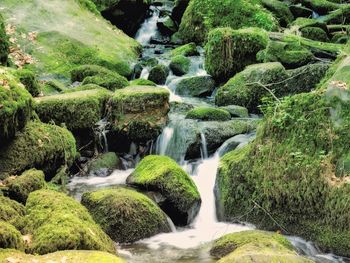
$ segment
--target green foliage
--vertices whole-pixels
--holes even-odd
[[[182,39],[188,42],[192,41],[198,43],[205,42],[208,32],[212,29],[218,27],[230,27],[234,29],[239,29],[245,27],[258,27],[270,31],[277,29],[277,22],[271,13],[258,4],[259,1],[235,0],[191,0],[182,19],[179,32]]]
[[[0,134],[0,148],[2,148],[7,140],[13,138],[16,132],[22,129],[30,118],[32,113],[32,97],[24,87],[18,81],[12,73],[13,72],[9,70],[0,66]]]
[[[5,65],[7,64],[9,49],[9,44],[7,34],[6,36],[5,25],[4,20],[0,12],[0,65]]]
[[[199,107],[189,111],[186,115],[187,120],[188,119],[195,119],[205,121],[227,121],[231,119],[231,116],[229,112],[225,110],[217,108],[207,107]]]
[[[24,69],[20,69],[16,71],[15,72],[16,77],[17,76],[20,81],[25,87],[32,96],[35,97],[39,95],[41,91],[41,88],[39,83],[35,75],[32,71]]]
[[[182,55],[176,55],[178,56],[174,56],[171,60],[169,67],[175,75],[180,76],[185,74],[188,73],[190,66],[191,61],[186,57]]]
[[[24,231],[32,236],[32,242],[28,251],[32,253],[43,254],[54,252],[60,250],[72,250],[76,249],[89,250],[97,250],[106,251],[111,253],[115,253],[115,248],[112,241],[93,220],[86,209],[86,208],[72,198],[65,195],[65,194],[49,190],[39,190],[30,194],[26,206],[27,215],[25,219],[26,223]]]
[[[189,43],[184,45],[183,45],[176,48],[171,51],[171,56],[178,56],[180,55],[188,57],[189,56],[194,56],[199,55],[197,48],[195,43]]]
[[[0,196],[0,221],[4,221],[9,223],[17,227],[21,227],[24,215],[25,215],[25,209],[23,205],[15,201],[3,196]]]
[[[150,70],[148,79],[153,82],[157,84],[161,85],[165,84],[166,80],[167,77],[169,73],[169,68],[164,65],[160,64],[155,66]]]
[[[76,156],[76,149],[75,140],[72,134],[67,129],[57,126],[49,124],[44,124],[37,121],[33,121],[28,123],[22,131],[17,133],[15,138],[5,146],[4,146],[0,152],[0,178],[3,179],[10,175],[15,175],[27,169],[34,168],[43,170],[48,179],[55,174],[56,170],[63,165],[70,167],[72,164]]]
[[[157,84],[156,84],[152,81],[144,79],[136,79],[129,82],[130,87],[131,86],[157,86]]]
[[[246,65],[253,64],[256,62],[256,53],[266,47],[268,43],[268,35],[264,30],[256,28],[247,28],[238,30],[234,30],[230,28],[218,28],[211,31],[208,37],[208,41],[205,47],[205,67],[209,74],[215,78],[221,80],[226,80],[231,77],[236,73],[242,70]]]
[[[36,98],[35,109],[42,122],[48,123],[53,121],[55,124],[60,125],[64,123],[68,129],[72,130],[93,128],[96,122],[102,119],[105,112],[105,105],[107,101],[112,95],[109,91],[101,88],[96,89],[91,89],[55,95],[44,97]],[[86,87],[86,85],[80,87]]]
[[[0,247],[3,248],[12,248],[20,250],[23,250],[24,246],[24,242],[23,242],[21,233],[12,225],[6,222],[2,221],[0,221]]]
[[[7,194],[10,198],[19,202],[25,204],[29,194],[32,192],[46,187],[45,176],[43,172],[35,169],[31,169],[24,172],[22,175],[14,177],[8,178],[5,182],[7,189]]]
[[[116,242],[127,243],[134,242],[140,239],[146,238],[162,232],[170,232],[170,228],[165,213],[150,199],[146,196],[133,190],[119,187],[119,188],[106,189],[88,193],[85,193],[82,198],[82,204],[86,206],[98,224],[100,224],[103,230]]]
[[[162,195],[173,203],[176,208],[183,212],[187,212],[192,206],[200,201],[200,196],[195,184],[189,175],[172,159],[166,156],[161,156],[151,155],[144,158],[137,166],[133,173],[129,177],[127,181],[130,184],[138,186],[144,189],[153,189],[159,191]]]

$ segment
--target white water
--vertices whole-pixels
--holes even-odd
[[[155,36],[157,32],[157,22],[159,18],[159,11],[156,7],[152,6],[151,7],[151,11],[153,12],[151,17],[145,20],[136,34],[135,38],[140,44],[145,45],[149,44],[151,39],[151,38]]]

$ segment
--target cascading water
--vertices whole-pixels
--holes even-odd
[[[150,18],[146,19],[145,21],[141,26],[141,27],[136,34],[135,38],[138,42],[144,46],[150,43],[151,38],[155,36],[157,32],[157,22],[159,18],[159,11],[155,6],[151,6],[150,10],[152,14]]]

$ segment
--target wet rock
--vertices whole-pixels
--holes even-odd
[[[99,176],[104,177],[110,175],[113,171],[114,170],[118,168],[120,164],[118,156],[113,152],[108,152],[110,153],[105,153],[100,155],[89,163],[88,166],[88,171],[89,175],[94,176]]]
[[[165,213],[150,199],[146,196],[133,190],[119,187],[117,188],[107,189],[83,194],[82,199],[82,204],[88,208],[96,222],[100,224],[102,228],[114,241],[122,243],[128,243],[152,236],[162,232],[171,232]]]
[[[215,87],[215,82],[211,76],[207,75],[208,76],[202,76],[188,77],[180,80],[176,87],[176,94],[187,96],[202,97],[210,95],[213,91]]]
[[[249,115],[248,110],[244,107],[236,105],[227,105],[229,106],[220,107],[220,108],[225,110],[229,112],[232,118],[233,117],[245,118],[249,117]]]
[[[176,0],[175,3],[174,7],[172,11],[172,16],[176,23],[179,25],[181,21],[181,19],[189,3],[189,0]]]
[[[157,26],[158,28],[161,33],[161,34],[166,35],[170,35],[174,34],[177,30],[177,27],[175,23],[170,16],[166,16],[166,17],[159,20],[158,19]]]
[[[148,79],[152,81],[157,84],[161,85],[165,84],[166,80],[167,77],[169,73],[169,69],[164,65],[156,65],[150,70]]]
[[[191,61],[186,57],[181,55],[180,55],[173,57],[171,60],[169,67],[175,75],[180,76],[185,75],[189,70]]]
[[[183,226],[189,224],[195,217],[199,210],[201,199],[195,184],[190,177],[175,161],[168,157],[164,156],[159,156],[151,155],[146,157],[139,163],[134,171],[127,179],[127,183],[142,190],[152,191],[160,193],[165,199],[159,204],[163,211],[171,218],[175,225]]]
[[[231,116],[229,112],[223,109],[216,108],[212,107],[197,107],[187,112],[186,117],[188,119],[194,119],[202,121],[227,121],[231,119]]]
[[[171,56],[178,56],[180,55],[188,57],[189,56],[195,56],[199,55],[199,53],[197,49],[197,47],[195,43],[190,43],[177,47],[171,51]]]
[[[312,10],[301,5],[290,5],[289,8],[292,13],[294,16],[295,17],[303,17],[307,18],[311,17],[313,12]]]

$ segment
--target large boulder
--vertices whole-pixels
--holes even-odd
[[[212,29],[218,27],[231,27],[235,29],[246,27],[258,27],[270,31],[277,29],[277,25],[278,23],[271,13],[258,4],[252,3],[246,0],[210,0],[205,2],[201,0],[191,0],[182,19],[179,31],[181,38],[187,42],[193,41],[197,43],[205,42],[208,32]]]
[[[32,113],[32,97],[29,93],[25,88],[17,79],[12,73],[13,72],[5,68],[0,66],[0,149],[8,142],[8,140],[13,138],[16,132],[21,130],[25,126],[27,122],[30,118]]]
[[[169,74],[169,68],[164,65],[160,64],[151,68],[148,79],[149,80],[157,84],[161,85],[165,84],[167,77]]]
[[[159,204],[165,213],[173,220],[174,224],[183,226],[189,224],[195,217],[199,210],[201,199],[195,184],[187,173],[172,159],[166,156],[161,156],[151,155],[146,157],[139,163],[134,171],[127,179],[127,183],[143,190],[153,191],[159,193],[162,197]]]
[[[252,230],[248,231],[244,231],[236,233],[228,234],[215,241],[211,250],[210,253],[214,258],[221,259],[217,263],[235,263],[244,262],[251,263],[255,262],[264,263],[276,262],[303,263],[312,263],[314,261],[298,255],[291,244],[286,238],[279,234],[263,231]]]
[[[129,140],[138,142],[143,140],[143,142],[157,138],[161,131],[167,120],[167,114],[169,110],[169,92],[163,88],[158,88],[151,86],[131,86],[120,90],[117,90],[111,99],[109,105],[110,114],[108,114],[112,126],[112,130],[122,135],[126,136]]]
[[[4,19],[0,13],[0,64],[5,65],[7,64],[8,57],[9,51],[9,46],[8,37],[6,34]]]
[[[12,225],[11,224],[4,221],[0,221],[0,247],[3,248],[11,248],[21,250],[25,249],[24,248],[24,244],[21,233]]]
[[[34,255],[26,254],[22,252],[16,250],[10,249],[0,249],[0,262],[10,262],[33,263],[31,262],[40,263],[54,262],[77,263],[94,263],[98,262],[109,263],[125,263],[125,261],[119,257],[106,252],[98,251],[76,250],[72,250],[60,251],[44,255]]]
[[[97,122],[102,119],[105,112],[105,104],[112,95],[110,92],[102,88],[98,88],[96,89],[79,91],[37,98],[35,100],[35,109],[41,121],[48,123],[53,122],[58,125],[65,124],[68,129],[72,131],[82,129],[92,129]],[[80,86],[85,88],[86,86]]]
[[[211,95],[213,91],[215,88],[215,82],[211,76],[207,75],[205,76],[197,76],[184,78],[179,81],[176,86],[176,94],[178,94],[183,96],[187,96],[202,97]]]
[[[219,28],[211,31],[208,36],[208,40],[205,49],[205,68],[211,76],[219,80],[224,81],[228,79],[238,72],[244,69],[245,66],[256,63],[256,54],[267,46],[269,39],[267,34],[264,30],[256,28],[249,28],[234,30],[231,28]]]
[[[45,176],[43,172],[35,169],[31,169],[26,171],[19,176],[13,177],[8,178],[5,182],[6,189],[6,193],[10,198],[19,202],[25,204],[28,197],[31,192],[41,189],[46,187]]]
[[[32,239],[28,251],[32,253],[43,254],[54,252],[60,250],[73,250],[77,249],[88,250],[95,250],[106,251],[112,253],[116,252],[115,247],[113,242],[92,219],[85,207],[72,198],[64,194],[50,190],[39,190],[30,194],[26,204],[26,212],[24,233],[31,235]]]
[[[98,190],[94,192],[84,193],[82,197],[82,204],[86,206],[97,223],[101,225],[102,228],[114,241],[122,243],[129,243],[155,235],[162,232],[171,232],[170,227],[165,213],[150,199],[146,196],[133,190],[119,187],[110,189]]]
[[[76,146],[74,137],[67,129],[50,124],[44,124],[38,121],[28,122],[23,131],[17,133],[14,139],[5,146],[4,146],[0,152],[0,178],[4,179],[10,175],[16,175],[27,169],[34,168],[40,169],[44,171],[47,179],[51,178],[55,175],[57,170],[62,166],[71,167],[76,156]]]

